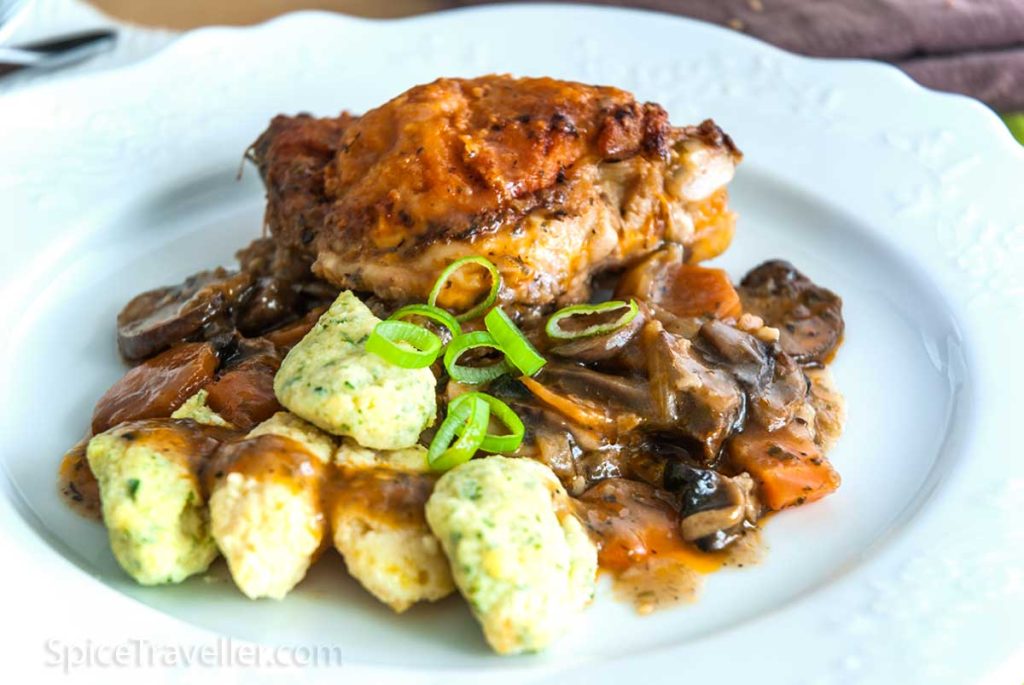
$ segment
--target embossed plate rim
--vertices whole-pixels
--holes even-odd
[[[666,101],[677,120],[688,105],[679,93],[662,95],[681,81],[706,89],[697,100],[713,116],[716,103],[748,102],[759,107],[764,123],[786,121],[801,129],[812,146],[781,151],[765,143],[772,133],[753,120],[722,121],[724,128],[755,144],[745,147],[751,162],[872,226],[900,226],[878,238],[916,260],[942,294],[964,329],[975,407],[969,436],[971,463],[960,460],[919,517],[859,569],[808,600],[729,631],[645,658],[641,664],[626,659],[571,673],[600,682],[640,675],[654,681],[677,670],[685,656],[687,675],[713,674],[723,649],[738,640],[751,663],[731,664],[730,676],[757,672],[763,681],[793,682],[793,667],[771,657],[786,654],[785,639],[804,638],[798,683],[883,682],[915,665],[934,682],[961,682],[994,666],[1020,643],[991,629],[993,621],[1024,634],[1024,605],[1019,582],[1023,541],[1007,520],[1020,519],[1024,474],[1021,463],[1002,458],[1000,424],[1012,420],[1007,382],[1022,379],[1020,360],[995,363],[1008,340],[1022,332],[1020,275],[1024,272],[1024,199],[1013,193],[1013,179],[1024,175],[1024,155],[995,117],[976,101],[925,91],[891,68],[871,63],[815,60],[793,56],[732,32],[686,20],[634,11],[556,6],[516,6],[463,10],[391,22],[374,22],[316,13],[291,15],[251,29],[205,29],[188,35],[145,63],[75,81],[35,87],[0,98],[0,126],[35,134],[80,124],[81,107],[95,102],[89,125],[110,147],[88,151],[100,171],[76,191],[98,196],[104,182],[123,177],[122,160],[146,157],[151,174],[162,171],[158,134],[178,129],[153,112],[156,129],[134,139],[105,128],[104,105],[117,101],[129,108],[145,104],[146,91],[124,92],[124,85],[145,83],[146,74],[217,63],[281,38],[295,49],[275,57],[282,71],[330,59],[295,42],[334,28],[357,43],[378,40],[378,59],[473,63],[475,54],[490,49],[485,42],[464,39],[500,24],[505,31],[526,30],[553,57],[551,70],[635,87],[643,97]],[[76,166],[74,157],[52,155],[47,167],[0,166],[0,226],[62,210],[63,222],[32,223],[33,230],[9,236],[13,248],[0,255],[0,273],[6,274],[0,311],[7,321],[19,321],[19,289],[36,281],[47,264],[59,263],[114,211],[109,198],[99,196],[90,208],[69,207],[52,181]],[[0,506],[8,525],[0,549],[55,586],[88,587],[89,600],[113,619],[137,621],[182,641],[204,633],[129,601],[69,568],[22,520],[11,497]],[[539,661],[488,674],[494,682],[559,677],[571,664]],[[349,664],[341,675],[394,681],[433,680],[442,674],[383,671]],[[41,144],[27,137],[0,141],[1,152],[29,161]],[[651,48],[625,58],[606,46],[634,34],[646,36]],[[974,532],[949,526],[954,515],[964,512],[999,523]],[[49,236],[56,240],[30,274],[19,261]],[[872,632],[870,618],[878,602],[904,612],[885,615],[886,634]],[[821,163],[823,147],[844,160],[845,172]],[[180,137],[182,147],[204,143],[201,130]],[[443,674],[448,681],[473,680],[475,674],[460,671]],[[850,193],[849,178],[871,180]],[[678,53],[675,73],[664,65]],[[104,100],[95,93],[122,89]],[[892,636],[907,643],[891,650]],[[230,107],[212,116],[233,117]],[[218,98],[230,103],[230,86]],[[927,606],[941,601],[943,612]]]

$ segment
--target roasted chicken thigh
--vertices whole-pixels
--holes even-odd
[[[728,245],[735,221],[725,205],[725,189],[741,156],[729,138],[712,122],[674,129],[659,104],[641,104],[625,91],[556,80],[491,75],[474,79],[442,79],[414,88],[360,117],[343,112],[339,117],[277,116],[249,152],[259,168],[268,194],[266,222],[280,246],[305,252],[317,274],[339,286],[372,293],[387,300],[425,299],[442,267],[458,257],[483,254],[498,266],[505,284],[501,300],[522,310],[539,310],[589,297],[591,278],[600,271],[630,264],[669,242],[684,245],[691,262],[716,255]],[[459,273],[442,296],[441,303],[452,308],[468,305],[478,292],[485,274],[466,269]]]

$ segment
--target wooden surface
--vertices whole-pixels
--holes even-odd
[[[88,0],[91,4],[115,18],[143,25],[173,29],[186,29],[209,25],[241,25],[257,23],[287,12],[305,9],[330,10],[363,17],[385,18],[418,14],[447,8],[456,4],[445,0],[145,0]]]

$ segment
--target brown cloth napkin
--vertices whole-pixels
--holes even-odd
[[[704,20],[742,31],[794,52],[815,56],[873,58],[895,63],[924,85],[937,89],[963,93],[978,98],[999,111],[1024,110],[1024,0],[590,0],[591,4],[627,6],[658,10]],[[485,4],[487,0],[457,0],[460,5]]]

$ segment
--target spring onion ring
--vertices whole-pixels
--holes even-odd
[[[514,452],[521,445],[525,432],[524,424],[517,414],[505,403],[501,400],[488,394],[477,392],[470,392],[457,396],[448,406],[449,415],[468,413],[463,407],[468,403],[476,399],[486,402],[489,406],[491,416],[498,419],[510,432],[503,435],[486,434],[479,446],[480,450],[493,453],[507,453]],[[461,423],[457,431],[461,435]]]
[[[592,337],[617,330],[630,323],[638,315],[638,306],[632,298],[628,303],[621,301],[610,301],[594,305],[575,305],[564,308],[552,315],[546,323],[545,330],[548,336],[554,339],[565,340],[571,340]],[[561,328],[560,321],[575,316],[585,316],[612,311],[622,308],[628,308],[619,318],[612,322],[604,324],[596,324],[580,330],[570,332]]]
[[[428,367],[435,361],[441,351],[442,343],[438,336],[425,328],[408,322],[388,320],[377,323],[366,342],[366,350],[399,367],[412,369]]]
[[[444,365],[450,377],[459,382],[470,384],[478,384],[491,380],[507,373],[511,370],[510,364],[504,359],[491,365],[479,367],[462,366],[457,363],[460,356],[468,350],[484,347],[488,347],[502,351],[494,337],[488,331],[476,331],[458,336],[450,342],[444,355]]]
[[[521,372],[528,376],[533,376],[545,365],[546,361],[506,313],[499,307],[495,307],[486,316],[484,320],[486,327],[505,354],[507,360]]]
[[[486,435],[490,414],[490,405],[485,401],[477,397],[470,397],[461,404],[453,408],[454,402],[449,407],[448,414],[435,435],[428,449],[427,458],[429,466],[435,471],[446,471],[471,459],[482,443]]]
[[[445,285],[456,271],[469,264],[476,264],[487,270],[491,279],[491,285],[486,298],[465,312],[456,316],[457,321],[467,321],[477,317],[494,304],[501,284],[501,278],[496,266],[492,262],[481,256],[471,256],[455,260],[444,269],[433,286],[428,298],[428,305],[437,307],[437,300]]]
[[[426,304],[412,304],[400,308],[393,313],[389,318],[389,320],[397,321],[407,317],[417,316],[429,319],[443,326],[450,332],[452,337],[456,337],[462,333],[461,326],[454,316],[445,310],[438,307]]]

